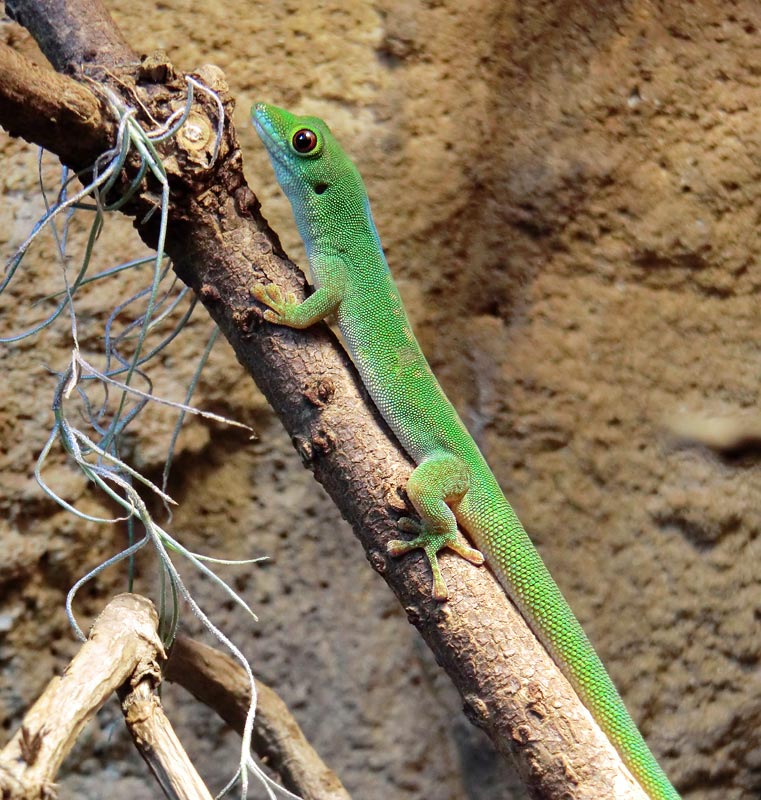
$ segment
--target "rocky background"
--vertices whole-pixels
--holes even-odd
[[[300,253],[294,225],[246,114],[257,99],[326,118],[364,174],[386,251],[426,351],[674,783],[689,800],[757,798],[761,792],[761,645],[759,411],[761,360],[757,334],[758,230],[761,211],[761,7],[753,0],[515,2],[511,0],[260,1],[206,4],[114,0],[109,6],[132,46],[147,53],[163,47],[181,70],[213,62],[223,69],[238,101],[237,120],[251,185],[290,253]],[[169,493],[180,503],[171,530],[191,549],[222,557],[271,556],[266,564],[224,572],[261,617],[254,625],[190,570],[184,572],[199,601],[250,656],[257,675],[280,691],[320,752],[357,798],[480,800],[525,796],[460,712],[460,702],[321,489],[306,471],[260,395],[220,341],[201,379],[195,404],[253,425],[258,440],[194,417],[179,441]],[[43,495],[30,474],[52,425],[50,368],[64,369],[72,347],[65,324],[34,339],[0,347],[0,741],[12,731],[33,699],[77,649],[62,608],[66,591],[81,575],[125,545],[123,527],[82,524]],[[60,797],[148,799],[157,796],[112,704],[85,733],[61,776]],[[33,148],[4,136],[2,146],[0,241],[5,260],[43,211]],[[52,239],[35,247],[0,304],[0,336],[13,335],[44,315],[61,283]],[[172,686],[164,699],[203,775],[218,790],[237,760],[237,739]],[[176,344],[150,368],[156,394],[181,400],[212,326],[201,309]],[[159,478],[175,416],[163,410],[149,410],[131,444],[134,465]],[[46,474],[56,489],[89,513],[113,515],[113,510],[55,453]],[[144,253],[128,222],[114,217],[97,243],[95,267],[103,269]],[[83,626],[127,583],[124,570],[113,567],[82,590],[75,607]],[[77,308],[83,324],[145,285],[135,276],[97,286]],[[139,562],[138,589],[156,597],[155,563],[147,556]],[[5,22],[2,37],[27,54],[36,52],[23,30]],[[55,163],[45,160],[45,182],[54,185]],[[81,223],[72,232],[72,247],[85,236]],[[102,343],[94,335],[82,344],[93,351]]]

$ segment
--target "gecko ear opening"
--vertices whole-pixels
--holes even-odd
[[[322,182],[315,184],[314,189],[315,193],[319,195],[323,194],[328,188],[328,184]]]

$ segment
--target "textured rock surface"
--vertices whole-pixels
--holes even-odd
[[[237,117],[251,182],[290,252],[299,252],[285,201],[277,194],[265,156],[245,118],[252,101],[265,100],[326,117],[357,161],[368,183],[381,235],[431,361],[480,443],[666,769],[690,800],[750,798],[761,794],[761,615],[758,451],[750,447],[729,457],[673,444],[668,421],[685,413],[755,418],[760,373],[755,328],[761,273],[756,255],[761,166],[757,110],[761,102],[761,13],[755,0],[724,2],[385,2],[218,4],[193,11],[193,4],[133,2],[112,5],[128,39],[146,52],[163,46],[182,69],[213,61],[224,69],[238,101]],[[192,419],[180,441],[170,493],[180,502],[172,528],[191,549],[228,557],[270,554],[268,564],[229,573],[262,619],[255,627],[230,610],[205,582],[193,579],[196,595],[250,655],[258,674],[282,692],[312,740],[357,798],[491,798],[510,796],[484,741],[461,717],[456,697],[290,445],[222,343],[201,380],[196,403],[254,425],[260,441]],[[63,367],[72,347],[65,324],[54,333],[0,350],[4,385],[0,403],[0,716],[6,730],[75,649],[62,609],[64,593],[79,576],[124,544],[122,529],[80,525],[43,496],[29,475],[51,425],[49,366]],[[62,779],[62,796],[103,797],[104,778],[115,798],[156,796],[111,707],[80,743]],[[4,138],[0,238],[5,258],[41,212],[33,151]],[[236,761],[234,738],[170,687],[166,701],[203,773],[219,788]],[[1,304],[2,335],[16,332],[44,313],[29,304],[60,288],[50,240],[36,249]],[[151,373],[157,393],[181,399],[210,327],[202,312]],[[146,416],[134,445],[135,463],[158,476],[173,417],[159,410]],[[142,252],[129,226],[115,219],[97,245],[98,270]],[[126,585],[123,572],[113,568],[84,589],[77,607],[85,621]],[[66,467],[49,476],[59,490],[90,513],[114,513]],[[130,287],[97,287],[77,309],[85,317],[140,285],[132,277]],[[138,588],[154,592],[154,564],[142,559]],[[7,26],[2,35],[30,53],[23,32]]]

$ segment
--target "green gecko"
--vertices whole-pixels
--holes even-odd
[[[446,600],[447,588],[438,564],[437,552],[448,547],[475,565],[486,562],[652,800],[680,800],[678,795],[648,748],[600,660],[506,498],[478,448],[437,381],[413,333],[400,296],[387,265],[360,174],[322,120],[315,117],[299,117],[271,105],[258,104],[252,108],[252,121],[268,152],[278,180],[291,204],[313,275],[316,291],[301,303],[274,285],[252,287],[252,296],[268,307],[263,316],[270,322],[302,330],[334,313],[348,350],[373,401],[416,465],[407,485],[407,495],[423,522],[400,519],[400,529],[415,534],[413,539],[391,541],[389,554],[398,556],[419,548],[425,552],[433,573],[433,597]],[[458,521],[478,549],[460,543],[456,535]]]

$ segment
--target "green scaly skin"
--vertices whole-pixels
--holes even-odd
[[[316,291],[301,304],[272,285],[252,287],[253,296],[268,307],[264,317],[270,322],[303,329],[334,313],[350,354],[376,406],[416,464],[406,491],[423,524],[404,518],[399,527],[417,534],[411,541],[393,541],[388,548],[392,556],[423,548],[432,567],[434,597],[444,601],[448,593],[436,557],[441,548],[450,548],[477,565],[485,560],[649,796],[654,800],[678,800],[678,795],[645,743],[600,660],[503,493],[475,443],[434,376],[418,344],[384,256],[361,177],[324,122],[316,117],[298,117],[271,105],[257,104],[252,110],[252,120],[270,156],[279,182],[291,204],[315,280]],[[460,544],[455,535],[458,521],[479,550]]]

